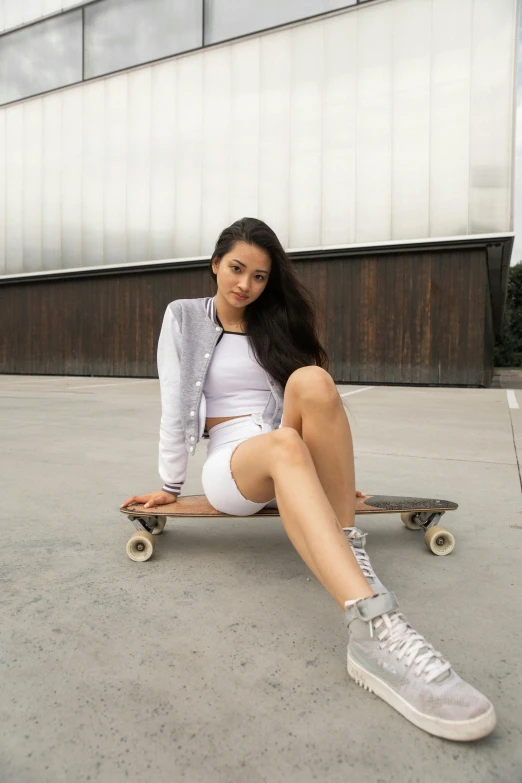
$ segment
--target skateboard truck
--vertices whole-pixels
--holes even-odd
[[[443,515],[444,512],[431,512],[433,513],[425,512],[418,512],[413,516],[412,520],[417,526],[417,528],[421,528],[427,530],[435,525],[437,525]]]
[[[143,531],[155,535],[162,532],[166,523],[166,518],[161,516],[132,514],[133,513],[127,515],[129,519],[135,527],[137,531]],[[132,512],[132,505],[128,507]]]
[[[151,534],[160,518],[155,516],[148,517],[129,515],[128,514],[128,518],[132,523],[138,531],[145,531]]]
[[[452,534],[438,524],[445,512],[441,511],[432,512],[421,511],[413,513],[401,513],[401,520],[408,530],[423,530],[425,544],[434,554],[441,555],[449,554],[453,549],[455,545],[455,540]]]

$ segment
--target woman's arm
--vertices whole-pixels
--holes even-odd
[[[185,482],[188,456],[181,418],[180,391],[180,353],[181,335],[179,327],[170,304],[166,310],[158,343],[157,359],[160,384],[162,412],[161,416],[159,446],[159,473],[163,483],[162,490],[177,495],[181,493],[181,485]]]

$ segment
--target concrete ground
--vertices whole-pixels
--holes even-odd
[[[139,564],[127,559],[124,546],[133,529],[117,508],[129,495],[159,488],[156,470],[159,403],[158,382],[113,379],[0,376],[2,520],[0,659],[0,780],[4,783],[121,783],[264,783],[324,781],[331,783],[468,783],[517,783],[522,780],[521,597],[522,513],[521,493],[522,413],[522,391],[486,390],[384,387],[367,389],[348,397],[355,440],[358,489],[366,492],[440,497],[458,501],[460,508],[443,519],[458,541],[453,554],[437,558],[424,547],[421,534],[406,530],[396,516],[367,517],[368,549],[378,575],[397,594],[404,613],[451,661],[459,673],[486,693],[496,705],[499,723],[493,736],[473,744],[455,744],[426,735],[348,678],[345,662],[346,631],[341,612],[308,571],[287,540],[278,519],[183,520],[169,523],[150,562]],[[201,492],[200,475],[206,444],[200,442],[196,457],[190,459],[185,494]],[[341,393],[358,391],[358,387],[340,387]]]

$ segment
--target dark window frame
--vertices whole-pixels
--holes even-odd
[[[57,11],[35,20],[15,27],[0,33],[0,46],[4,38],[25,29],[46,23],[51,19],[61,17],[81,11],[81,29],[82,51],[81,66],[82,76],[81,80],[39,92],[32,93],[11,101],[0,103],[0,108],[6,106],[13,105],[22,101],[95,80],[134,69],[143,67],[175,57],[206,49],[211,47],[225,44],[292,25],[306,22],[325,16],[356,8],[379,0],[357,0],[332,11],[320,13],[292,20],[283,24],[274,25],[217,42],[211,43],[205,43],[205,0],[201,0],[202,8],[202,23],[201,37],[202,45],[143,62],[128,66],[91,77],[85,77],[85,8],[102,3],[107,3],[111,0],[90,0],[90,1],[66,10]]]

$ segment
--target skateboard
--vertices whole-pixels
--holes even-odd
[[[410,530],[424,530],[424,543],[432,553],[443,557],[453,551],[455,544],[454,536],[438,524],[444,513],[458,509],[457,503],[445,500],[381,495],[369,495],[364,498],[356,498],[355,515],[386,514],[400,514],[403,524]],[[212,507],[204,495],[181,496],[175,503],[144,509],[143,504],[133,504],[120,510],[133,523],[137,530],[127,543],[126,550],[128,557],[135,561],[147,561],[154,552],[155,536],[163,532],[167,518],[206,517],[217,517],[228,518],[232,516],[218,511]],[[278,508],[265,508],[248,518],[261,517],[279,517]]]

